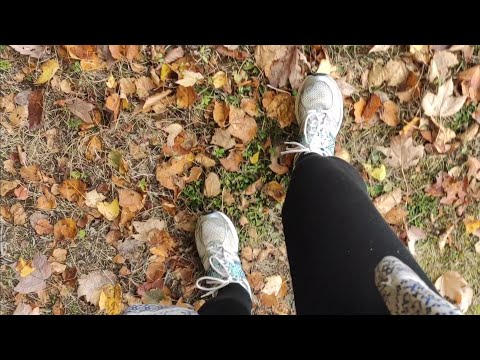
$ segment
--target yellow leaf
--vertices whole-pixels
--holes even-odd
[[[122,298],[122,289],[119,283],[115,284],[115,286],[110,284],[105,285],[102,290],[100,295],[99,306],[100,310],[104,310],[106,314],[111,315],[117,315],[121,313],[123,309]]]
[[[379,181],[383,181],[386,177],[386,169],[384,165],[382,164],[380,167],[374,168],[369,164],[365,164],[363,165],[368,174],[373,178]]]
[[[21,257],[20,257],[15,268],[15,270],[19,272],[21,277],[25,277],[31,274],[35,269],[32,265],[32,261],[31,260],[27,262]]]
[[[255,153],[251,158],[250,156],[250,163],[253,164],[257,164],[259,160],[259,152]]]
[[[120,211],[119,203],[118,199],[114,199],[111,203],[105,202],[99,202],[97,205],[97,209],[107,220],[112,221],[119,215]]]
[[[55,59],[51,59],[43,64],[41,68],[42,69],[42,73],[35,83],[37,85],[45,83],[51,80],[53,76],[59,68],[59,64],[57,60]]]
[[[474,220],[474,219],[470,217],[466,219],[465,218],[464,222],[466,230],[466,234],[468,235],[472,234],[478,230],[479,228],[480,230],[480,220]]]
[[[117,84],[117,83],[114,76],[112,75],[114,74],[110,74],[110,75],[107,80],[106,83],[107,87],[111,89],[115,88]]]
[[[161,71],[160,79],[163,81],[164,81],[169,78],[170,73],[172,72],[171,67],[167,64],[163,63],[165,64],[162,64]]]
[[[322,59],[320,63],[318,70],[317,68],[317,73],[331,74],[331,73],[336,71],[337,67],[331,64],[329,60],[327,59]]]
[[[226,73],[222,71],[218,71],[212,78],[214,87],[217,89],[222,87],[227,84],[227,77]]]

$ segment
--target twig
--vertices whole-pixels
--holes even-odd
[[[281,92],[286,93],[291,95],[290,92],[283,90],[277,88],[270,85],[267,85],[267,87],[275,90]]]

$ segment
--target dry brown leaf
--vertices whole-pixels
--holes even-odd
[[[408,79],[409,72],[405,64],[402,60],[392,60],[394,59],[388,61],[385,67],[386,74],[385,75],[385,80],[388,86],[397,86],[402,84]]]
[[[271,181],[265,185],[264,189],[267,195],[271,197],[277,201],[283,203],[283,202],[285,198],[285,192],[282,185],[276,181]]]
[[[46,280],[50,277],[52,272],[46,256],[37,253],[33,258],[32,263],[35,270],[26,277],[21,277],[19,282],[14,289],[14,291],[24,294],[35,292],[42,290],[46,287]]]
[[[399,108],[397,104],[394,102],[389,100],[383,103],[383,111],[380,115],[380,119],[385,122],[388,126],[395,127],[400,123],[400,120],[398,116],[399,114]]]
[[[71,202],[76,202],[80,204],[84,202],[87,185],[82,181],[78,179],[68,179],[63,181],[59,187],[60,196]]]
[[[98,270],[91,272],[87,275],[81,275],[78,281],[79,285],[77,291],[77,297],[85,296],[86,301],[96,306],[99,304],[100,297],[103,286],[110,284],[116,283],[117,279],[114,273],[108,270]]]
[[[36,207],[41,210],[51,210],[56,208],[57,206],[56,198],[55,197],[48,189],[44,188],[43,193],[44,191],[44,195],[43,195],[38,198]]]
[[[387,73],[386,69],[384,68],[381,60],[378,60],[373,64],[372,69],[368,72],[367,77],[367,83],[369,88],[372,87],[378,87],[382,85],[385,80]]]
[[[467,193],[468,180],[465,178],[458,181],[455,181],[453,177],[448,175],[444,177],[442,183],[443,191],[445,192],[446,196],[441,199],[440,202],[442,204],[452,205],[456,207],[464,204]]]
[[[479,132],[480,128],[480,124],[478,123],[474,123],[470,125],[464,133],[460,135],[460,138],[464,144],[471,141],[475,139],[475,138]]]
[[[113,93],[107,97],[105,103],[105,107],[109,110],[113,112],[113,121],[116,121],[118,117],[120,110],[121,100],[119,94],[115,93]]]
[[[454,225],[450,225],[445,232],[440,235],[439,238],[438,244],[439,246],[440,252],[443,252],[444,249],[448,241],[449,246],[450,244],[451,246],[452,242],[451,234],[454,229]]]
[[[93,136],[92,136],[87,145],[86,151],[85,152],[85,156],[87,160],[92,161],[98,158],[99,154],[102,150],[102,142],[99,136],[95,135]]]
[[[193,87],[189,87],[179,86],[177,89],[176,100],[177,98],[177,106],[181,109],[186,109],[190,107],[190,106],[194,104],[196,98],[196,94],[194,89]]]
[[[28,117],[28,107],[26,106],[18,106],[10,113],[8,117],[11,124],[16,127],[19,127],[24,126]]]
[[[221,193],[221,185],[220,180],[217,174],[212,172],[206,176],[205,183],[204,194],[207,198],[211,198],[217,196]]]
[[[165,64],[169,64],[183,57],[184,56],[184,52],[183,48],[179,46],[170,50],[169,50],[164,59]]]
[[[291,83],[292,88],[298,88],[301,84],[305,76],[306,71],[309,67],[309,64],[305,57],[300,51],[298,46],[294,45],[256,45],[255,55],[256,65],[263,70],[271,85],[275,87],[283,87],[287,85],[287,81]]]
[[[197,220],[197,216],[193,214],[190,214],[185,211],[179,211],[174,217],[174,218],[176,224],[176,228],[187,232],[194,232],[195,230]]]
[[[269,167],[273,172],[279,175],[283,175],[288,172],[289,169],[288,166],[283,165],[279,163],[279,161],[281,157],[281,150],[279,146],[276,146],[270,153],[270,157],[271,163]]]
[[[15,203],[15,204],[11,206],[9,211],[13,218],[13,221],[14,225],[24,225],[26,222],[26,218],[27,216],[22,204],[20,203]]]
[[[402,190],[398,188],[390,192],[382,195],[374,199],[373,203],[376,208],[383,217],[396,206],[400,204],[402,199]]]
[[[448,80],[438,88],[438,92],[436,95],[430,92],[427,92],[422,101],[422,107],[426,115],[431,116],[438,116],[445,117],[453,115],[459,111],[462,107],[467,97],[465,96],[453,97],[453,82],[451,78]]]
[[[40,315],[40,309],[38,306],[31,308],[33,307],[29,304],[26,304],[22,302],[19,302],[14,312],[13,311],[13,315]]]
[[[209,158],[209,157],[202,153],[199,153],[195,158],[195,162],[199,163],[200,164],[204,167],[208,169],[209,168],[215,166],[216,163],[214,159]]]
[[[235,149],[232,149],[229,154],[228,157],[220,159],[220,162],[224,168],[228,171],[235,172],[240,171],[240,165],[243,160],[243,157],[241,152]]]
[[[256,102],[254,99],[246,98],[242,98],[240,105],[241,109],[248,115],[253,117],[257,117],[259,114],[258,107]]]
[[[130,77],[132,78],[122,78],[119,80],[119,84],[120,98],[123,99],[127,99],[128,95],[130,95],[135,94],[136,90],[136,86],[134,82],[136,78]]]
[[[289,126],[296,120],[295,113],[295,99],[290,94],[282,93],[275,94],[273,91],[267,91],[264,95],[262,100],[262,104],[265,109],[267,113],[267,116],[278,121],[280,126],[282,129]]]
[[[46,47],[45,45],[9,45],[10,47],[19,53],[23,55],[25,55],[36,58],[41,58],[45,55]]]
[[[431,118],[431,122],[434,124],[437,129],[437,134],[433,143],[436,150],[440,153],[445,153],[449,151],[452,147],[450,143],[456,136],[455,132],[449,128],[444,127],[443,125],[439,123],[433,118]]]
[[[19,200],[26,200],[28,197],[28,189],[22,185],[21,185],[14,190],[15,197]]]
[[[343,97],[346,98],[351,97],[351,95],[357,92],[357,88],[346,81],[346,77],[342,77],[344,78],[337,79],[335,80],[338,86],[339,87]]]
[[[159,181],[160,185],[165,187],[168,189],[172,190],[176,193],[184,187],[180,182],[178,175],[183,174],[187,170],[191,168],[193,164],[194,156],[192,153],[187,153],[189,154],[179,156],[175,158],[170,159],[169,162],[157,165],[156,174],[156,179]]]
[[[216,49],[216,51],[222,55],[231,57],[236,59],[237,60],[242,61],[249,57],[249,53],[245,51],[236,49],[236,50],[229,49],[224,46],[218,46],[214,49]]]
[[[380,52],[384,52],[388,50],[391,46],[392,45],[374,45],[369,51],[369,53]]]
[[[98,203],[106,199],[106,198],[103,194],[99,193],[98,193],[96,189],[93,190],[85,194],[85,205],[89,207],[96,208]]]
[[[384,218],[387,223],[391,225],[402,225],[406,220],[408,215],[408,211],[402,206],[396,206],[396,207],[392,209],[386,214],[385,214]]]
[[[417,61],[422,63],[426,65],[428,65],[430,60],[429,50],[429,46],[427,45],[410,45],[410,47],[409,51],[413,56],[413,58]]]
[[[72,240],[72,242],[75,238],[77,232],[76,223],[72,218],[66,218],[58,221],[54,226],[54,237],[56,241]]]
[[[5,180],[0,180],[0,196],[4,197],[5,195],[16,188],[16,187],[21,183],[16,180],[11,181]]]
[[[357,123],[361,123],[363,122],[363,118],[362,115],[364,111],[365,107],[367,103],[366,102],[363,98],[360,98],[354,105],[354,112],[355,122]]]
[[[202,80],[203,80],[203,75],[197,72],[196,72],[189,70],[185,70],[181,73],[183,77],[175,83],[183,87],[192,87],[197,83]]]
[[[15,163],[13,160],[9,159],[4,161],[3,162],[3,166],[4,170],[11,174],[16,175],[17,173],[15,167]]]
[[[263,187],[264,183],[261,178],[248,186],[245,190],[245,195],[250,196],[254,194],[258,191]]]
[[[475,103],[480,101],[480,64],[459,73],[457,78],[463,82],[461,84],[462,88],[462,93],[467,96]]]
[[[214,88],[218,89],[223,87],[228,84],[226,83],[228,82],[227,75],[224,71],[218,71],[217,74],[216,72],[212,78],[212,81]]]
[[[140,78],[135,79],[136,95],[141,99],[145,99],[149,96],[149,91],[155,88],[156,87],[154,83],[151,79],[151,78],[145,76],[141,76]]]
[[[407,169],[418,164],[419,160],[423,157],[425,152],[423,145],[419,145],[415,146],[411,137],[407,138],[400,136],[395,136],[391,138],[389,149],[378,145],[376,148],[386,156],[385,162],[392,168],[400,168]]]
[[[401,88],[402,91],[397,92],[396,95],[399,99],[401,103],[406,103],[410,101],[419,97],[420,95],[420,82],[419,77],[415,72],[410,72],[407,78],[405,84]]]
[[[23,166],[20,170],[20,176],[25,180],[33,182],[39,182],[41,179],[38,166],[36,165],[31,165],[27,166]]]
[[[189,183],[197,181],[200,177],[203,172],[202,168],[200,167],[195,166],[191,168],[189,176],[185,178],[185,183]]]
[[[441,51],[437,51],[435,52],[431,61],[429,71],[428,78],[430,82],[434,82],[434,80],[438,78],[442,81],[448,77],[449,73],[448,69],[458,64],[458,60],[456,55],[449,51],[443,50]]]
[[[215,100],[213,114],[213,118],[216,123],[221,127],[225,127],[225,123],[229,115],[229,109],[228,105],[224,102]]]
[[[363,111],[362,116],[363,120],[367,125],[373,123],[373,122],[376,118],[375,114],[380,107],[381,105],[381,100],[379,96],[375,94],[371,94],[371,95]]]
[[[473,296],[473,290],[462,276],[458,272],[454,271],[447,271],[435,282],[435,286],[441,295],[449,299],[464,313],[467,311],[472,302]]]
[[[5,221],[10,222],[13,220],[13,217],[11,213],[10,214],[10,210],[7,206],[3,205],[0,205],[0,217],[4,219]]]
[[[416,242],[419,241],[426,239],[427,236],[423,230],[417,227],[413,226],[409,228],[408,228],[406,232],[407,238],[407,244],[409,249],[413,256],[417,255],[416,254],[415,247]]]
[[[114,199],[111,203],[105,202],[101,202],[97,203],[97,209],[99,213],[105,217],[108,221],[112,221],[116,219],[120,213],[120,210],[119,203],[118,199]]]
[[[143,106],[143,110],[144,112],[148,111],[152,109],[157,113],[159,113],[161,109],[166,109],[166,107],[172,103],[169,99],[169,95],[174,91],[170,89],[158,93],[157,93],[147,98],[144,105]]]
[[[126,209],[133,213],[136,213],[144,207],[143,199],[142,195],[135,191],[128,189],[118,189],[119,197],[119,205],[123,208],[121,209]]]
[[[245,114],[243,110],[232,107],[230,107],[229,118],[230,125],[227,130],[231,135],[241,140],[245,145],[251,141],[255,138],[257,131],[257,124],[255,119]]]
[[[224,129],[217,128],[216,130],[215,128],[215,133],[212,138],[211,143],[211,144],[219,146],[225,149],[230,149],[234,147],[235,145],[235,141],[227,130],[222,130]]]

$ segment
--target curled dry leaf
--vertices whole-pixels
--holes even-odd
[[[80,204],[83,203],[87,187],[86,183],[78,179],[67,179],[60,184],[59,190],[60,196],[67,200],[71,202],[76,202]]]
[[[264,188],[267,195],[271,197],[277,201],[282,203],[284,201],[285,197],[285,192],[282,185],[276,181],[272,181],[268,183],[267,183]]]
[[[429,73],[428,77],[430,82],[434,82],[434,80],[438,78],[443,81],[444,79],[448,77],[448,69],[458,64],[458,60],[456,55],[449,51],[443,50],[441,51],[436,51],[434,54],[430,64]]]
[[[35,270],[27,276],[21,277],[19,282],[14,289],[14,291],[24,294],[35,292],[42,290],[46,287],[46,280],[51,276],[52,272],[50,265],[47,260],[47,257],[41,254],[37,253],[33,258],[32,263]]]
[[[51,210],[56,208],[57,204],[55,196],[46,188],[43,189],[44,194],[38,198],[36,207],[41,210]]]
[[[401,136],[395,136],[391,138],[390,144],[390,148],[386,148],[381,146],[377,147],[378,150],[383,153],[386,157],[385,161],[390,167],[395,168],[400,168],[407,169],[418,164],[419,160],[424,156],[424,149],[423,145],[414,146],[412,138],[405,138]]]
[[[169,134],[167,138],[167,145],[172,148],[175,144],[175,139],[183,130],[183,126],[177,123],[173,123],[162,129]]]
[[[194,155],[191,153],[187,153],[189,154],[179,156],[171,159],[169,161],[162,164],[158,164],[156,170],[156,179],[159,181],[160,185],[172,190],[176,193],[183,187],[179,178],[178,175],[182,174],[193,166]]]
[[[374,199],[373,203],[376,208],[382,216],[384,216],[395,207],[401,203],[402,197],[402,190],[398,188],[390,192],[382,195]]]
[[[126,99],[130,95],[135,94],[136,90],[136,86],[134,82],[136,78],[121,78],[119,81],[120,98],[122,99]]]
[[[384,52],[388,50],[391,46],[392,45],[374,45],[369,51],[369,53],[380,52]]]
[[[207,198],[211,198],[217,196],[221,193],[221,185],[220,180],[217,174],[212,172],[206,176],[205,183],[204,193]]]
[[[126,209],[133,213],[135,213],[142,209],[144,205],[142,195],[135,191],[128,189],[118,189],[119,197],[119,205],[123,208],[121,209]]]
[[[184,56],[184,52],[183,48],[179,46],[170,50],[169,50],[164,59],[165,64],[169,64],[183,57]]]
[[[0,180],[0,196],[4,196],[8,193],[16,188],[20,183],[16,180],[11,181],[5,180]]]
[[[96,189],[86,193],[85,196],[85,205],[89,207],[96,208],[98,203],[106,199],[106,198],[103,194],[99,193],[98,193]]]
[[[202,153],[199,153],[195,158],[195,162],[199,163],[200,164],[204,167],[208,169],[209,168],[215,166],[216,163],[214,159],[209,158],[209,157]]]
[[[254,99],[246,98],[242,98],[240,105],[241,109],[248,115],[253,117],[257,117],[259,114],[258,107],[256,102]]]
[[[249,196],[254,194],[262,188],[264,184],[261,178],[248,186],[245,190],[245,195]]]
[[[181,109],[186,109],[190,107],[190,106],[194,104],[196,98],[196,94],[194,89],[193,87],[189,87],[179,86],[177,89],[176,100],[177,98],[177,106]]]
[[[292,124],[296,120],[295,113],[295,99],[290,94],[282,93],[275,94],[273,91],[266,91],[262,99],[262,104],[266,111],[268,117],[277,120],[279,124],[282,129]]]
[[[245,144],[249,143],[256,136],[257,130],[257,124],[255,119],[245,114],[243,110],[232,107],[230,107],[229,118],[230,125],[227,131],[233,136],[241,140]]]
[[[217,128],[216,130],[215,128],[215,133],[212,138],[211,143],[211,144],[220,146],[221,147],[225,149],[230,149],[234,147],[235,145],[235,141],[227,130],[222,130],[224,129]]]
[[[13,221],[14,225],[24,225],[26,222],[26,218],[27,216],[23,206],[21,203],[15,203],[15,204],[11,206],[9,211],[12,217],[13,217]]]
[[[145,99],[149,96],[149,91],[155,88],[156,87],[154,83],[151,79],[151,78],[144,76],[141,77],[136,79],[135,78],[136,95],[141,99]]]
[[[353,94],[357,92],[357,88],[346,81],[346,77],[344,77],[335,80],[338,86],[339,87],[343,97],[346,98],[350,97]]]
[[[474,103],[480,101],[480,64],[459,73],[457,78],[463,82],[461,84],[462,88],[462,93],[470,98]]]
[[[212,76],[212,80],[214,88],[218,89],[223,87],[228,84],[226,83],[228,82],[227,75],[224,71],[219,71]]]
[[[402,206],[396,206],[396,207],[389,211],[384,217],[385,220],[388,224],[393,225],[401,225],[405,222],[408,215],[408,211]]]
[[[192,71],[188,70],[186,70],[182,72],[183,78],[175,82],[177,83],[177,84],[182,86],[183,87],[192,87],[197,83],[202,80],[203,80],[203,75],[197,72]],[[226,80],[226,76],[225,74],[225,78]]]
[[[113,112],[113,121],[116,121],[118,117],[120,110],[121,100],[119,94],[115,93],[109,95],[106,100],[105,103],[105,107],[109,110]]]
[[[38,182],[41,180],[40,171],[37,165],[33,164],[35,165],[23,166],[20,170],[20,176],[25,180],[33,182]]]
[[[462,276],[458,272],[454,271],[447,271],[435,282],[435,286],[441,295],[452,301],[464,314],[467,311],[472,302],[473,296],[473,290]]]
[[[430,92],[427,92],[422,101],[422,107],[426,115],[431,116],[438,116],[445,117],[453,115],[459,111],[462,107],[466,100],[467,96],[461,96],[457,97],[453,96],[453,82],[451,78],[439,87],[436,95]]]
[[[3,162],[3,167],[5,171],[11,174],[16,175],[17,173],[15,167],[15,163],[13,160],[9,159],[4,161]]]
[[[234,58],[237,60],[242,61],[249,57],[250,56],[248,52],[242,50],[236,49],[235,50],[229,49],[224,46],[218,46],[215,48],[218,53],[222,55]]]
[[[54,226],[54,237],[56,241],[72,240],[72,242],[75,238],[77,232],[76,223],[72,218],[66,218],[58,221]]]
[[[190,214],[185,211],[179,211],[174,217],[174,218],[176,224],[176,228],[187,232],[194,232],[195,230],[197,220],[197,216],[193,214]]]
[[[19,200],[26,200],[28,197],[28,189],[22,185],[21,185],[14,190],[15,197]]]
[[[87,160],[92,161],[98,158],[99,154],[102,150],[102,142],[99,136],[95,135],[93,136],[92,136],[87,145],[86,151],[85,152],[85,156]]]
[[[383,111],[380,116],[380,119],[385,122],[388,126],[395,127],[400,123],[400,120],[398,116],[399,114],[399,107],[392,101],[389,100],[383,103]]]
[[[235,149],[231,150],[227,158],[223,158],[219,160],[222,165],[227,171],[236,172],[240,170],[240,165],[243,160],[243,157],[241,152]]]
[[[38,235],[47,235],[52,233],[54,229],[54,228],[50,223],[48,220],[48,216],[45,215],[39,212],[34,212],[30,217],[30,223],[31,225],[35,230]]]
[[[42,72],[38,79],[35,82],[36,85],[38,85],[46,83],[50,81],[56,72],[59,68],[59,64],[57,60],[55,59],[51,59],[42,64],[41,68]]]
[[[431,118],[431,122],[434,124],[437,129],[437,133],[433,144],[436,150],[440,153],[445,153],[449,151],[456,146],[449,143],[456,137],[455,132],[449,128],[444,127],[443,125],[438,122],[433,118]]]
[[[442,253],[447,243],[451,246],[452,242],[451,234],[454,229],[454,225],[452,225],[448,227],[446,231],[439,236],[439,240],[438,243],[440,251]]]
[[[228,105],[224,102],[215,100],[213,114],[213,118],[216,123],[221,127],[223,128],[229,115],[229,109]]]
[[[81,275],[78,281],[79,285],[77,291],[77,297],[85,296],[86,301],[96,306],[98,305],[100,298],[101,293],[103,286],[115,283],[117,280],[115,274],[108,270],[98,270],[91,272],[87,275]]]
[[[279,146],[276,146],[271,153],[270,157],[271,163],[269,167],[273,172],[279,175],[283,175],[288,172],[289,169],[288,166],[283,165],[279,163],[279,161],[281,157],[281,150]]]

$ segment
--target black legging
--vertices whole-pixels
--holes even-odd
[[[435,290],[434,286],[409,252],[384,220],[371,202],[362,179],[353,167],[341,159],[334,157],[322,157],[316,154],[310,153],[299,158],[293,172],[282,214],[286,244],[292,279],[297,314],[388,314],[388,311],[374,283],[374,268],[384,256],[391,255],[397,257],[415,271],[429,287]],[[200,310],[200,314],[250,314],[251,301],[245,290],[237,285],[229,285],[218,293],[217,297],[206,303]]]

